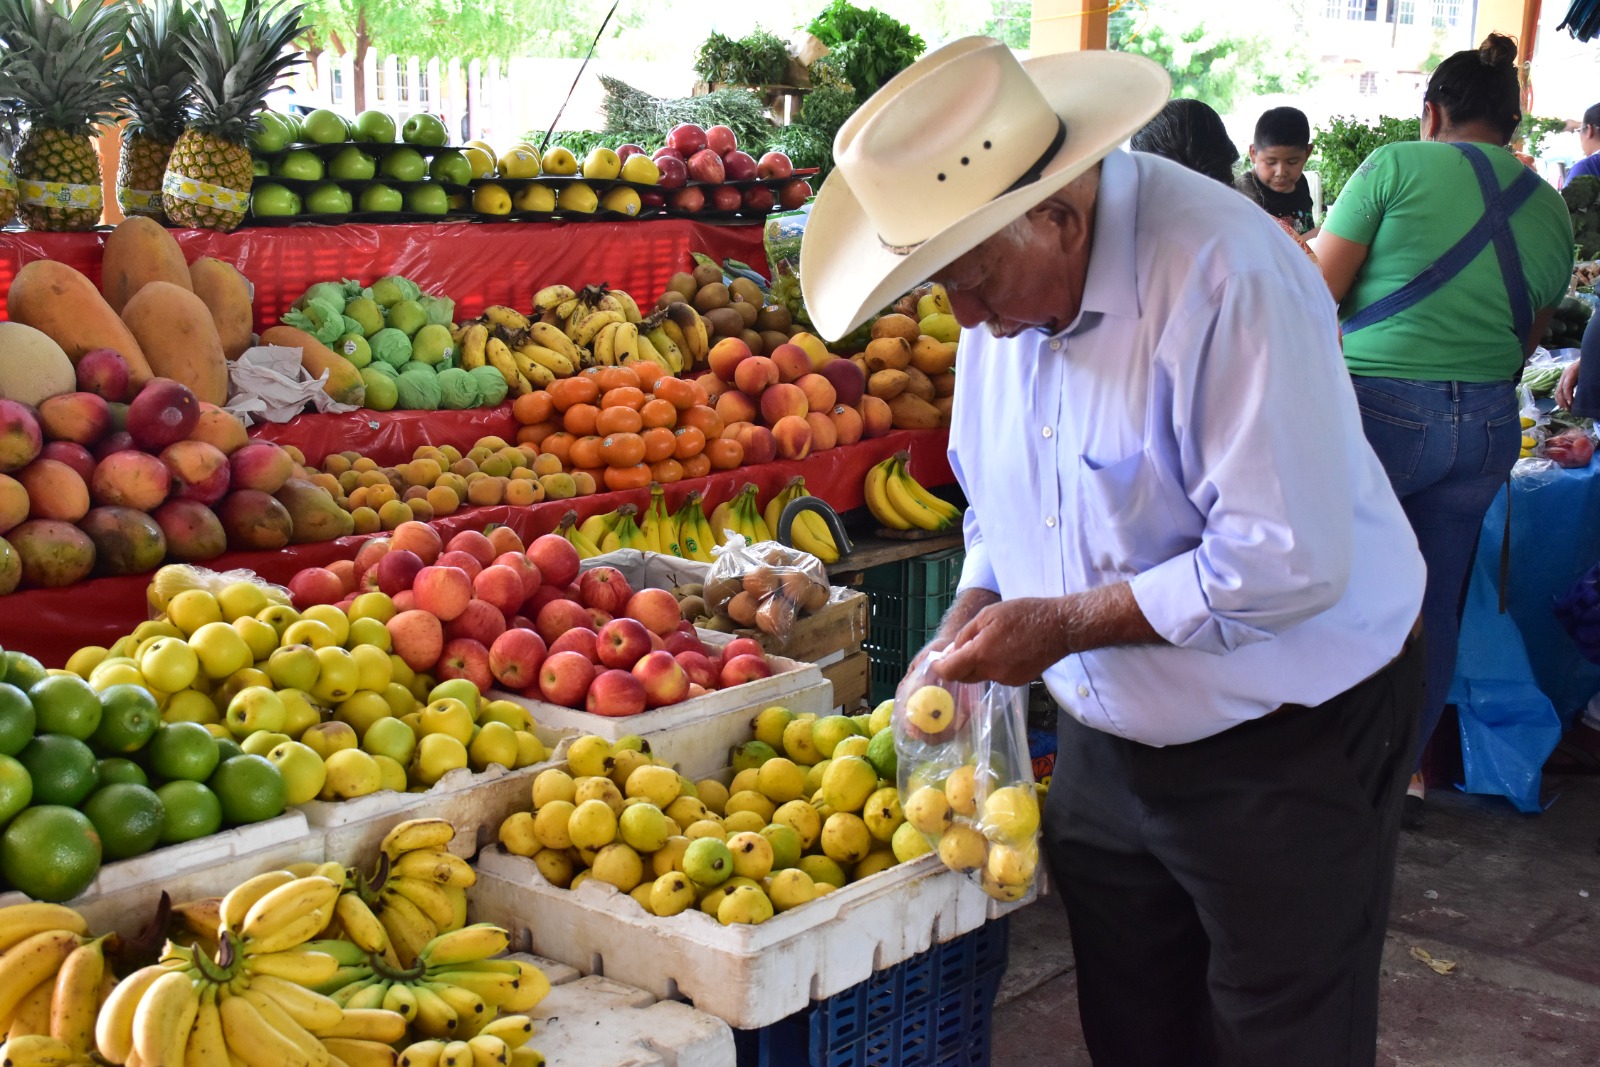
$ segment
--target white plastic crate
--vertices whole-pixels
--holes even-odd
[[[724,926],[696,910],[665,918],[648,915],[637,903],[611,886],[589,878],[575,891],[549,886],[530,859],[511,855],[496,845],[478,856],[478,882],[469,892],[469,918],[498,923],[512,932],[514,943],[536,954],[639,987],[663,999],[681,997],[741,1030],[769,1025],[866,979],[873,973],[972,930],[1033,900],[1033,895],[1009,906],[990,899],[969,877],[946,869],[933,854],[896,866],[755,925]]]

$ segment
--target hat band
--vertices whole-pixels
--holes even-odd
[[[1067,128],[1064,120],[1058,115],[1058,127],[1052,141],[1031,166],[1015,181],[993,199],[998,199],[1038,180],[1049,163],[1056,155],[1064,144],[1067,134]],[[907,256],[925,243],[926,239],[911,244],[901,245],[892,244],[877,234],[882,249],[895,255]]]

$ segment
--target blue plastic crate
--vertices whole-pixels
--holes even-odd
[[[865,648],[871,658],[871,699],[876,702],[891,698],[910,661],[935,634],[944,615],[954,601],[964,559],[964,549],[957,548],[870,569],[863,573],[862,591],[869,597],[870,621]]]
[[[1002,919],[875,974],[862,982],[773,1025],[756,1030],[735,1030],[739,1067],[986,1067],[989,1063],[992,1006],[1006,966],[1008,921]]]

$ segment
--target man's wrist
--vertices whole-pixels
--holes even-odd
[[[935,644],[948,644],[983,608],[1001,601],[1000,595],[994,591],[978,587],[971,587],[958,594],[957,598],[945,615],[931,642]]]

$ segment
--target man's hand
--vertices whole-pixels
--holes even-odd
[[[969,588],[960,594],[945,615],[937,632],[912,659],[907,674],[916,670],[929,653],[942,650],[950,645],[958,634],[984,607],[1001,602],[999,595],[991,590],[979,588]]]
[[[1570,412],[1579,371],[1580,360],[1575,360],[1564,369],[1554,391],[1554,399],[1561,408]]]

